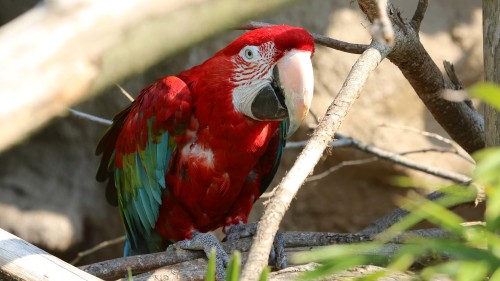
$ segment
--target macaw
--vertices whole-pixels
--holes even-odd
[[[314,52],[313,36],[301,28],[282,25],[257,29],[245,33],[203,63],[177,75],[162,78],[142,90],[135,101],[114,117],[113,123],[107,130],[97,146],[96,153],[103,156],[96,176],[99,181],[109,180],[106,195],[109,202],[118,205],[126,233],[125,255],[148,253],[164,250],[168,244],[183,240],[186,248],[194,241],[211,245],[201,234],[222,227],[226,230],[232,226],[246,223],[253,204],[266,189],[276,173],[286,138],[294,133],[308,112],[312,97],[314,84],[311,59]]]

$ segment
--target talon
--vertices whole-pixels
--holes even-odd
[[[171,246],[182,249],[187,250],[203,250],[208,258],[210,258],[212,248],[215,248],[216,254],[216,280],[225,280],[225,269],[229,262],[229,257],[218,240],[215,236],[209,233],[201,233],[193,230],[191,239],[187,239],[177,242]]]
[[[226,236],[223,241],[231,241],[243,238],[254,236],[257,230],[258,223],[254,222],[255,223],[243,224],[243,223],[232,225],[225,226],[224,229]],[[287,257],[285,252],[284,241],[282,233],[278,232],[273,242],[273,246],[270,253],[269,258],[269,264],[273,265],[278,269],[282,269],[287,267]]]
[[[277,232],[275,238],[273,242],[273,246],[272,250],[274,250],[275,254],[275,259],[272,260],[275,262],[275,267],[279,269],[283,269],[287,267],[287,258],[286,254],[285,249],[283,234],[281,232]]]

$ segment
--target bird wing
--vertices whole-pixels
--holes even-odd
[[[96,155],[103,154],[96,180],[103,181],[109,179],[106,195],[109,202],[119,206],[127,234],[128,239],[134,248],[139,247],[139,241],[148,241],[155,227],[162,201],[162,193],[166,191],[165,175],[170,166],[177,147],[177,141],[185,131],[190,121],[192,111],[191,104],[191,93],[185,83],[177,77],[170,76],[162,79],[142,90],[140,95],[131,105],[116,116],[111,127],[106,132],[96,148]]]

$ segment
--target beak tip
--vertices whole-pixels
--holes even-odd
[[[300,126],[294,123],[290,123],[289,127],[288,128],[287,133],[285,137],[287,139],[289,139],[298,129],[299,127]]]

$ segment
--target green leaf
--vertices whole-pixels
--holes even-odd
[[[496,268],[500,267],[500,259],[496,256],[488,249],[480,249],[468,246],[459,241],[453,241],[442,239],[428,239],[426,243],[428,247],[437,253],[443,253],[450,257],[458,260],[479,261],[483,262],[489,265],[490,268]]]
[[[475,153],[473,158],[477,159],[477,166],[474,172],[474,179],[479,183],[484,185],[486,193],[488,196],[487,206],[485,214],[485,219],[487,224],[487,228],[494,231],[500,230],[500,156],[500,148],[496,147],[497,148],[487,148]]]
[[[205,281],[215,281],[216,269],[216,252],[215,248],[212,248],[208,262],[207,270],[205,278]]]
[[[130,266],[128,266],[127,269],[127,280],[129,281],[133,281],[133,277],[132,270]]]
[[[464,222],[462,218],[439,204],[435,203],[432,201],[428,200],[421,196],[415,194],[413,200],[408,200],[408,204],[415,214],[427,219],[433,223],[438,225],[446,230],[459,235],[463,235],[464,228],[460,224]]]
[[[468,202],[476,197],[476,191],[471,188],[456,185],[440,189],[441,192],[445,193],[444,196],[434,201],[430,201],[421,196],[414,194],[409,198],[404,200],[403,208],[411,212],[411,213],[395,224],[377,236],[377,241],[387,242],[394,238],[402,232],[404,232],[423,220],[427,219],[453,233],[461,235],[463,234],[463,228],[460,227],[460,223],[464,220],[444,207],[454,206],[461,202]]]
[[[266,266],[263,270],[259,278],[259,281],[266,281],[268,280],[268,276],[270,272],[270,270],[269,266]]]
[[[405,271],[420,257],[424,255],[429,252],[427,247],[420,245],[402,245],[395,255],[394,258],[387,267],[389,269],[401,271]]]
[[[380,252],[382,245],[376,243],[370,242],[365,243],[353,244],[334,245],[312,250],[308,252],[303,252],[295,254],[291,258],[292,263],[301,264],[312,262],[316,262],[329,261],[333,259],[340,259],[346,257],[352,256],[367,255],[375,255]]]
[[[496,147],[494,148],[490,148],[484,149],[474,153],[474,157],[478,163],[476,168],[474,172],[474,179],[479,182],[483,184],[490,185],[500,185],[500,173],[498,172],[500,169],[500,148]]]
[[[434,266],[428,267],[421,271],[421,276],[427,280],[431,280],[433,277],[445,275],[449,277],[453,280],[462,281],[477,281],[484,280],[488,274],[489,269],[487,265],[480,261],[450,261]]]
[[[483,262],[479,261],[475,262],[476,261],[470,261],[468,262],[463,262],[458,271],[456,278],[457,281],[480,281],[485,280],[489,270],[488,265]]]
[[[490,281],[500,281],[500,268],[498,269],[496,269],[494,273],[491,276],[489,280]]]
[[[226,272],[226,281],[237,281],[239,280],[240,268],[241,259],[241,255],[239,251],[234,251],[229,262]]]
[[[473,86],[470,90],[470,94],[471,92],[472,96],[480,99],[494,107],[496,110],[500,111],[500,88],[498,85],[491,83],[480,83]]]
[[[304,280],[315,279],[320,277],[329,275],[357,266],[369,264],[383,264],[387,262],[387,257],[380,255],[364,255],[359,253],[353,252],[352,254],[344,256],[340,258],[334,258],[330,260],[325,262],[320,266],[314,270],[306,272],[298,277],[299,280]],[[345,245],[354,248],[360,245]]]

